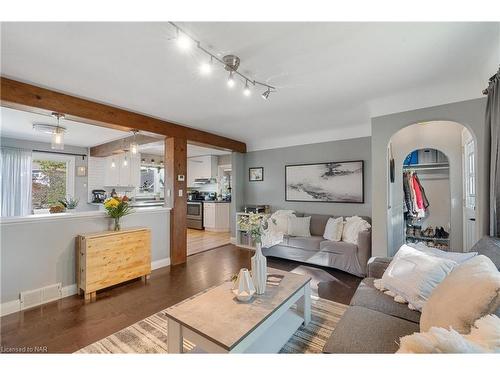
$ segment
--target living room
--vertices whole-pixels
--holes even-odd
[[[61,10],[56,23],[50,14],[19,22],[15,8],[1,23],[1,145],[0,360],[15,364],[13,353],[52,353],[70,365],[105,360],[108,366],[138,366],[204,369],[212,359],[221,366],[234,365],[244,373],[285,366],[290,372],[332,365],[348,370],[353,358],[367,371],[371,358],[380,358],[384,373],[397,371],[394,360],[434,370],[438,360],[447,369],[465,370],[447,356],[435,356],[427,363],[405,353],[500,353],[500,151],[500,69],[500,19],[448,15],[443,7],[435,23],[418,13],[412,20],[397,12],[389,23],[379,12],[362,22],[351,14],[344,20],[316,19],[272,17],[273,23],[253,15],[243,23],[231,10],[225,23],[219,17],[151,16],[125,18],[104,12],[99,20],[87,15],[74,20]],[[481,362],[487,372],[499,365],[499,356],[456,356],[468,367]],[[169,355],[124,357],[97,354],[167,354]],[[251,353],[259,356],[213,356],[224,353]]]

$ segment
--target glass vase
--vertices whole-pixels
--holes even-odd
[[[119,231],[121,228],[120,222],[120,218],[118,217],[116,218],[114,218],[114,231]]]

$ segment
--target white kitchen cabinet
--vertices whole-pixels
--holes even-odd
[[[217,177],[218,171],[218,160],[217,156],[207,155],[209,156],[201,156],[188,158],[187,163],[187,187],[193,187],[200,186],[195,183],[195,179],[212,179]]]
[[[211,203],[203,202],[204,216],[204,224],[205,230],[209,231],[218,232],[230,232],[230,222],[229,218],[230,214],[230,203]]]
[[[138,154],[134,156],[128,152],[106,157],[105,178],[105,186],[110,187],[138,187],[140,183],[140,155]]]

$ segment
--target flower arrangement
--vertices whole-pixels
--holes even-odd
[[[262,214],[251,213],[244,216],[243,215],[239,217],[238,224],[241,230],[245,231],[257,244],[262,244],[262,236],[267,228],[268,226],[268,222],[265,216],[262,216]]]
[[[119,232],[120,228],[120,218],[129,214],[133,212],[132,208],[128,205],[128,197],[126,196],[120,197],[112,197],[105,200],[104,204],[104,208],[106,209],[108,216],[114,219],[114,230]]]

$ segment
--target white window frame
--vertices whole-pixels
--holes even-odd
[[[32,152],[32,160],[45,160],[57,162],[62,162],[66,163],[66,197],[70,196],[75,198],[75,157],[70,155],[58,154],[51,153],[45,152]]]

